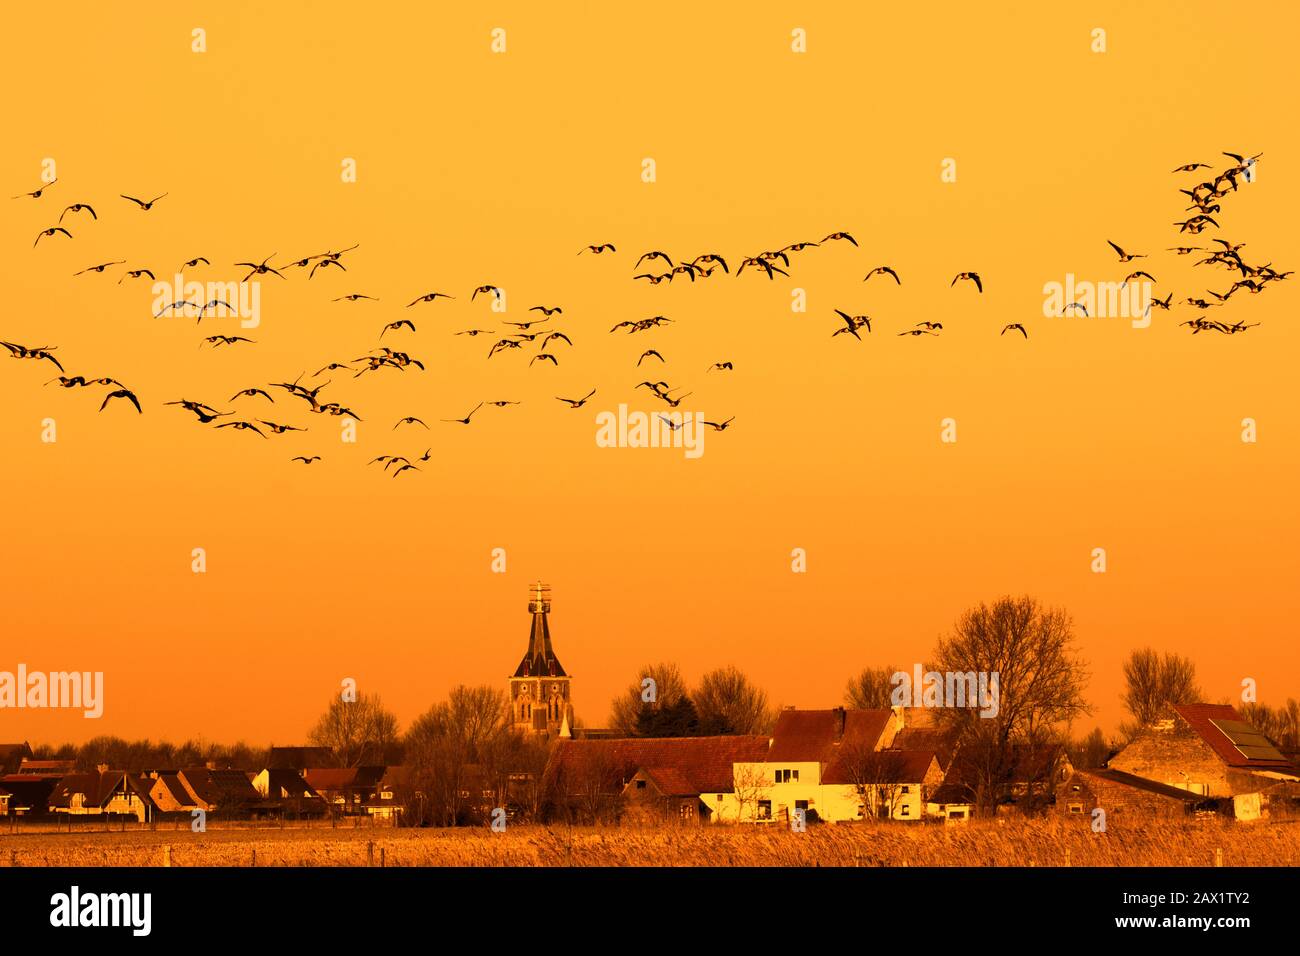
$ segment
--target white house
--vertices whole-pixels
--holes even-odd
[[[805,811],[807,820],[839,822],[875,817],[920,821],[925,813],[927,792],[941,784],[943,773],[934,749],[901,750],[891,746],[904,723],[903,709],[835,710],[786,710],[780,714],[767,752],[762,760],[733,764],[733,791],[700,795],[717,822],[789,822],[797,809]]]

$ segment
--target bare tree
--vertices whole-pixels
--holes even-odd
[[[610,721],[611,727],[626,735],[637,735],[638,721],[644,711],[677,706],[687,695],[687,688],[678,666],[670,661],[643,666],[635,679],[620,696],[613,700]],[[653,685],[646,685],[646,679],[653,681]],[[653,700],[646,700],[653,691]]]
[[[891,696],[894,690],[893,675],[901,669],[891,666],[877,668],[869,667],[865,668],[855,677],[849,680],[844,697],[845,706],[856,709],[869,709],[890,708],[892,704]]]
[[[733,786],[737,808],[737,822],[745,822],[747,818],[751,820],[757,819],[757,803],[767,792],[772,783],[771,771],[761,764],[741,764],[733,770]],[[746,814],[749,807],[753,808],[752,813]]]
[[[1068,755],[1072,765],[1079,769],[1092,769],[1101,768],[1117,750],[1106,738],[1100,728],[1095,728],[1081,740],[1071,742],[1068,748]]]
[[[696,707],[701,735],[745,735],[770,732],[775,718],[773,710],[769,707],[766,692],[753,684],[737,667],[729,666],[706,673],[697,688],[690,696]]]
[[[1133,651],[1124,665],[1125,691],[1121,699],[1134,721],[1121,726],[1121,731],[1130,738],[1138,731],[1167,715],[1171,705],[1195,702],[1203,698],[1202,690],[1197,686],[1194,663],[1188,658],[1169,652],[1162,656],[1149,647]]]
[[[1300,701],[1289,699],[1284,704],[1275,708],[1264,704],[1255,702],[1243,704],[1239,709],[1244,719],[1271,740],[1277,747],[1287,750],[1300,749]]]
[[[1007,790],[1016,764],[1015,744],[1039,745],[1052,738],[1056,726],[1091,712],[1082,694],[1088,677],[1084,662],[1076,654],[1072,623],[1064,610],[1043,608],[1032,598],[1006,596],[989,605],[981,604],[961,615],[951,635],[940,639],[936,652],[936,669],[949,673],[997,675],[997,713],[978,707],[951,707],[940,710],[939,719],[955,732],[962,772],[974,792],[979,812],[991,813]]]
[[[398,727],[396,717],[384,708],[379,696],[361,693],[352,701],[334,698],[309,735],[309,741],[314,745],[330,749],[340,767],[354,767],[369,763],[380,764],[384,762],[387,753],[398,741]]]
[[[474,687],[458,686],[451,691],[447,701],[435,705],[413,723],[406,736],[407,760],[412,769],[413,787],[425,794],[428,806],[428,822],[453,826],[466,821],[475,804],[464,797],[471,766],[490,761],[501,745],[501,738],[510,733],[508,698],[503,690],[487,686]]]
[[[870,817],[891,817],[905,782],[902,778],[906,760],[901,751],[893,750],[875,750],[873,745],[859,741],[842,751],[839,760],[840,766],[862,803],[864,819]]]

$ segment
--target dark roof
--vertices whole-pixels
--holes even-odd
[[[841,748],[863,748],[874,750],[893,715],[890,709],[848,710],[838,708],[831,710],[784,710],[780,714],[772,734],[772,745],[765,759],[769,762],[817,762],[825,765],[834,763]]]
[[[191,806],[194,798],[186,789],[184,785],[180,780],[177,773],[160,773],[157,780],[162,783],[173,800],[181,806]]]
[[[22,807],[44,812],[49,804],[49,797],[58,781],[52,778],[30,775],[7,775],[0,778],[0,785],[11,794],[10,806],[12,810]]]
[[[102,772],[76,773],[65,775],[54,787],[49,798],[49,805],[53,807],[70,807],[74,795],[78,793],[83,794],[83,807],[103,806],[128,777],[124,771],[104,771]]]
[[[246,773],[241,770],[214,770],[204,767],[179,770],[179,776],[185,786],[204,802],[221,808],[223,805],[249,803],[260,800],[261,796],[252,785]]]
[[[16,772],[23,774],[61,776],[75,771],[75,761],[70,759],[62,760],[38,760],[23,758]]]
[[[1299,769],[1273,747],[1265,748],[1277,753],[1277,758],[1262,756],[1247,756],[1239,750],[1223,727],[1224,721],[1243,725],[1258,735],[1231,705],[1195,703],[1174,705],[1174,710],[1228,766],[1250,769],[1271,770],[1293,774],[1300,773]]]
[[[528,647],[513,676],[518,677],[537,677],[568,676],[555,655],[548,626],[548,603],[541,605],[529,604],[534,609]]]
[[[1215,803],[1213,799],[1197,793],[1147,779],[1117,770],[1107,769],[1089,769],[1080,771],[1082,775],[1107,781],[1195,805]]]
[[[302,772],[302,777],[311,788],[317,791],[354,789],[358,788],[367,789],[376,787],[384,777],[387,768],[381,766],[371,766],[338,769],[330,768],[311,768]]]
[[[580,781],[588,773],[597,773],[606,778],[601,782],[608,790],[620,790],[640,770],[645,770],[672,793],[732,792],[733,788],[733,764],[739,762],[762,762],[770,742],[764,736],[715,736],[711,737],[594,739],[560,740],[554,746],[546,770],[547,781]]]
[[[875,772],[862,782],[882,784],[922,783],[932,763],[937,761],[933,750],[896,750],[892,748],[873,752]],[[826,768],[821,778],[822,784],[851,784],[857,782],[843,759],[838,759]]]
[[[267,797],[271,799],[280,799],[282,790],[287,798],[314,798],[318,796],[297,770],[285,768],[268,768],[266,772],[268,779],[268,788]]]
[[[946,769],[953,759],[954,750],[952,733],[941,728],[933,726],[918,727],[914,726],[905,726],[894,737],[890,745],[891,749],[910,751],[918,751],[929,750],[934,752],[942,769]]]
[[[687,796],[705,792],[697,789],[684,772],[675,767],[661,767],[645,767],[639,772],[651,781],[660,793],[667,796]]]

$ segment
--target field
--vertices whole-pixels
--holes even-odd
[[[811,827],[803,834],[776,827],[632,828],[512,826],[503,834],[480,828],[427,830],[296,828],[277,829],[215,828],[201,834],[172,829],[109,831],[0,833],[0,866],[398,866],[872,866],[1300,866],[1300,823],[1236,823],[1218,818],[1156,823],[1142,827],[1111,826],[1107,833],[1093,833],[1084,821],[1050,819],[977,821],[962,825],[905,825],[882,823]]]

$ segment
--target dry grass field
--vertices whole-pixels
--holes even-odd
[[[485,829],[398,830],[388,829],[212,829],[200,835],[184,830],[58,833],[0,833],[0,866],[162,866],[169,855],[171,866],[713,866],[799,867],[826,866],[1300,866],[1300,823],[1239,824],[1219,818],[1160,823],[1141,828],[1112,825],[1106,834],[1094,834],[1083,821],[1048,820],[976,821],[962,826],[869,824],[810,827],[805,834],[772,827],[714,827],[683,829],[515,826],[500,834]]]

